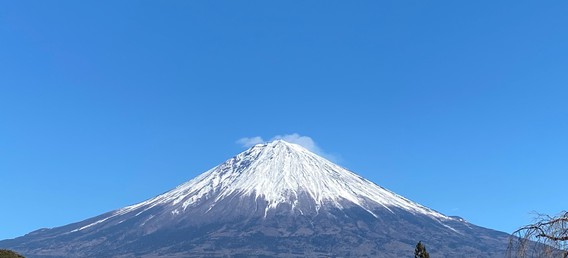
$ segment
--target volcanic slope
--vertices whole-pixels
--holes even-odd
[[[0,247],[14,249],[29,257],[201,257],[205,256],[252,257],[275,257],[405,257],[412,254],[416,243],[420,240],[426,244],[430,253],[436,257],[503,257],[508,243],[508,234],[476,226],[458,217],[450,217],[402,197],[295,144],[278,140],[255,146],[170,191],[143,202],[76,223],[52,229],[42,229],[15,239],[0,241]]]

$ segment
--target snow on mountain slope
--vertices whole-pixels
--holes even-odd
[[[437,219],[452,220],[451,218],[404,198],[373,183],[311,152],[297,144],[289,143],[282,140],[277,140],[272,142],[256,145],[208,171],[168,192],[141,203],[126,207],[116,211],[110,216],[83,227],[76,229],[76,231],[101,223],[111,218],[132,212],[136,212],[135,217],[158,205],[168,207],[173,215],[183,214],[185,210],[199,204],[205,200],[214,200],[210,210],[217,201],[235,194],[242,197],[252,196],[257,199],[267,202],[265,213],[281,204],[290,204],[293,210],[302,200],[301,196],[307,195],[315,204],[316,213],[323,205],[331,205],[341,209],[346,202],[359,206],[376,216],[372,211],[378,205],[390,210],[394,207],[408,211],[415,214],[423,214]]]
[[[60,227],[39,230],[15,239],[0,241],[0,247],[16,250],[29,257],[220,257],[230,256],[305,257],[402,257],[413,251],[416,241],[422,240],[435,247],[433,255],[448,257],[504,257],[509,234],[476,226],[458,218],[451,218],[395,194],[297,145],[279,140],[255,146],[170,191],[143,202]]]

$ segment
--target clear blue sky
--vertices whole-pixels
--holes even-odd
[[[0,8],[0,196],[3,210],[0,214],[0,239],[15,237],[39,228],[61,226],[150,198],[190,179],[243,150],[236,141],[243,137],[260,136],[267,140],[276,135],[296,133],[312,138],[323,151],[339,158],[340,164],[395,192],[449,215],[458,215],[478,225],[509,232],[531,221],[531,211],[553,214],[567,208],[566,193],[568,171],[568,1],[314,1],[1,1]]]

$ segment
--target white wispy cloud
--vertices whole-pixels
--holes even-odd
[[[279,135],[274,136],[271,140],[272,141],[281,139],[287,142],[294,143],[300,145],[309,150],[315,153],[321,154],[321,150],[316,144],[312,138],[308,136],[303,136],[296,133],[293,134]]]
[[[261,137],[257,136],[253,137],[244,137],[237,140],[237,143],[243,146],[243,147],[248,148],[261,143],[265,142]]]
[[[291,134],[277,135],[269,139],[269,141],[279,140],[280,139],[288,142],[297,144],[311,151],[332,161],[337,162],[338,159],[335,156],[325,152],[319,147],[311,137],[303,135],[296,133]],[[242,137],[235,142],[246,148],[248,148],[261,143],[267,142],[260,136],[256,136],[252,137]]]

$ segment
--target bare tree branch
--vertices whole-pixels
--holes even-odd
[[[565,211],[554,217],[549,216],[549,215],[537,214],[534,223],[520,228],[513,233],[510,239],[508,251],[510,257],[561,257],[568,258],[568,212]]]

